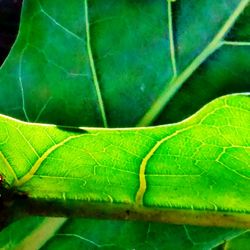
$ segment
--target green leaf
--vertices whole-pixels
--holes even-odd
[[[233,44],[224,44],[197,64],[198,70],[194,70],[190,79],[184,84],[188,87],[181,89],[157,122],[161,124],[179,120],[188,116],[209,101],[223,94],[242,91],[249,91],[249,73],[250,40],[248,20],[250,7],[242,8],[248,2],[236,0],[212,2],[207,0],[197,1],[177,1],[171,2],[163,1],[131,1],[127,0],[106,2],[94,0],[89,2],[90,43],[105,110],[109,126],[134,126],[161,96],[165,97],[155,111],[155,115],[182,84],[182,80],[176,85],[171,83],[176,63],[176,72],[179,77],[200,56],[228,21],[233,21],[221,41],[233,41]],[[21,25],[16,43],[0,71],[0,112],[20,119],[27,120],[24,113],[32,121],[81,126],[104,126],[104,121],[101,115],[100,103],[93,80],[86,43],[85,9],[83,3],[75,0],[69,2],[25,0],[23,6]],[[82,37],[84,42],[77,43],[79,39],[74,39],[62,26]],[[112,227],[112,223],[107,222],[105,226],[100,224],[99,232],[105,231],[107,227]],[[21,229],[12,227],[13,239]],[[80,220],[78,224],[80,229],[85,220]],[[181,230],[175,230],[179,233],[179,240],[182,236]],[[234,13],[241,9],[238,18]],[[127,242],[133,234],[127,234]],[[158,236],[164,231],[160,227]],[[27,226],[30,221],[21,222]],[[94,221],[98,226],[100,221]],[[40,3],[44,12],[39,8]],[[237,18],[237,24],[233,23]]]
[[[38,249],[50,239],[54,234],[56,230],[62,226],[66,219],[62,218],[50,218],[34,217],[30,217],[25,219],[20,220],[17,222],[12,224],[8,227],[3,230],[0,235],[0,245],[1,249]]]
[[[248,92],[250,88],[250,83],[249,79],[250,73],[249,61],[250,55],[250,29],[248,23],[250,19],[250,5],[248,5],[238,19],[233,27],[228,33],[224,39],[228,41],[234,41],[230,44],[225,44],[218,49],[206,60],[200,66],[185,83],[184,87],[179,90],[171,101],[167,105],[154,124],[167,124],[182,120],[195,112],[207,103],[219,96],[231,93],[244,92]],[[192,13],[192,17],[199,15],[199,11],[194,10],[195,13]],[[245,45],[238,43],[238,41],[246,41]],[[191,29],[188,34],[193,34]],[[196,20],[204,21],[202,18]],[[197,41],[192,44],[197,45]],[[195,1],[200,3],[204,1]],[[190,1],[185,4],[189,5]],[[216,10],[212,13],[217,13]]]
[[[0,140],[1,158],[0,172],[5,180],[5,186],[10,187],[20,193],[24,193],[31,199],[43,201],[59,201],[62,212],[64,205],[74,215],[89,215],[100,217],[128,218],[152,220],[177,223],[187,223],[205,225],[238,226],[249,227],[249,193],[245,191],[250,189],[250,175],[248,167],[250,160],[250,139],[249,135],[250,113],[250,98],[246,95],[232,95],[216,99],[190,118],[179,123],[165,126],[134,129],[117,129],[73,128],[24,123],[2,115],[0,127]],[[33,207],[31,211],[38,209]]]
[[[23,5],[22,20],[18,38],[10,54],[1,69],[0,90],[0,110],[5,114],[25,120],[80,126],[123,126],[145,125],[150,123],[189,76],[214,53],[219,49],[225,52],[230,58],[236,47],[244,48],[246,55],[239,58],[249,58],[249,44],[246,40],[246,36],[239,36],[238,42],[227,43],[225,39],[227,34],[248,4],[248,0],[217,1],[212,3],[208,1],[177,1],[173,2],[160,0],[155,1],[133,2],[128,0],[103,2],[104,1],[72,1],[68,3],[56,0],[50,1],[26,0]],[[230,67],[230,59],[226,59],[224,67]],[[247,34],[248,27],[243,27],[241,33]],[[222,79],[221,75],[217,75],[216,81]],[[63,10],[68,10],[66,16]]]
[[[236,238],[226,242],[224,248],[224,249],[229,250],[244,250],[249,246],[250,238],[250,233],[249,231]]]
[[[225,240],[229,240],[236,236],[245,232],[245,230],[228,229],[218,228],[204,228],[192,226],[172,225],[160,223],[121,221],[116,221],[81,219],[73,219],[66,221],[61,218],[46,218],[36,217],[35,219],[33,218],[22,219],[3,230],[0,236],[0,247],[7,250],[12,249],[41,249],[70,249],[73,245],[75,249],[123,249],[163,249],[210,249],[215,246],[220,245]],[[58,230],[60,224],[63,226]],[[44,228],[48,229],[45,232]]]

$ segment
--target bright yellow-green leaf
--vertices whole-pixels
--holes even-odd
[[[69,128],[50,125],[29,124],[1,115],[0,126],[0,140],[1,158],[0,173],[5,177],[5,187],[9,186],[20,192],[24,192],[30,198],[37,200],[57,201],[68,204],[75,202],[74,206],[84,207],[84,211],[73,210],[72,213],[80,215],[95,214],[98,218],[98,212],[103,211],[106,215],[116,217],[118,212],[120,217],[129,218],[138,218],[179,223],[191,223],[209,225],[238,226],[249,226],[250,198],[250,173],[249,169],[250,159],[250,100],[248,95],[229,95],[215,100],[188,119],[176,124],[156,127],[128,129]]]

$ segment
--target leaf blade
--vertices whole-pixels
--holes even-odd
[[[46,148],[33,164],[17,168],[18,163],[10,153],[7,157],[10,161],[18,179],[15,183],[7,183],[21,192],[27,193],[29,197],[39,200],[73,200],[87,202],[86,206],[100,202],[100,207],[96,206],[93,210],[101,211],[105,209],[107,213],[120,211],[122,216],[126,216],[125,212],[128,208],[131,219],[138,213],[140,218],[156,219],[157,215],[161,214],[163,221],[168,217],[168,221],[174,222],[178,214],[182,214],[181,222],[191,222],[195,216],[199,218],[195,223],[219,225],[248,225],[249,195],[242,190],[249,190],[249,184],[250,174],[248,170],[250,145],[248,136],[250,116],[249,107],[249,97],[245,95],[231,95],[216,99],[190,118],[180,123],[166,126],[136,129],[105,129],[83,128],[82,133],[70,131],[63,131],[54,126],[49,126],[21,123],[2,116],[1,130],[6,131],[6,126],[11,127],[11,135],[18,139],[17,132],[13,133],[13,127],[17,127],[24,135],[28,135],[30,148],[24,147],[24,151],[16,150],[22,155],[26,155],[30,159],[29,155],[35,155],[33,147],[36,138],[32,137],[32,132],[42,138],[47,134],[57,142]],[[1,152],[6,154],[11,148],[6,142],[6,133],[2,133]],[[240,188],[231,184],[235,181]],[[228,213],[228,218],[223,220],[224,215]],[[192,151],[194,159],[189,157]]]

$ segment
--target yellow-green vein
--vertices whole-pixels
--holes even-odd
[[[33,176],[37,171],[45,159],[53,152],[60,147],[64,145],[68,142],[73,139],[78,138],[83,136],[83,134],[80,135],[70,136],[65,139],[59,143],[54,145],[48,149],[48,150],[44,152],[42,156],[38,158],[38,159],[35,163],[31,168],[29,172],[24,175],[24,176],[19,179],[18,179],[14,182],[14,186],[21,186],[31,179]]]
[[[145,173],[147,164],[150,159],[161,145],[168,140],[187,130],[191,129],[194,125],[192,125],[176,131],[170,135],[160,140],[151,148],[147,154],[143,159],[140,166],[139,171],[139,188],[136,194],[135,202],[137,206],[141,206],[143,205],[143,201],[144,195],[146,191],[147,186]]]
[[[4,153],[0,152],[0,160],[1,158],[3,162],[5,167],[6,167],[13,177],[15,182],[18,180],[18,179],[15,172],[14,171],[7,159],[3,154]]]
[[[182,85],[200,65],[213,53],[219,48],[223,45],[223,39],[225,35],[230,29],[239,16],[243,11],[249,2],[249,0],[241,0],[234,12],[232,13],[224,24],[211,41],[204,49],[189,65],[179,76],[175,78],[168,82],[162,93],[151,106],[150,108],[137,124],[138,127],[147,126],[152,123],[157,116],[161,111],[167,103],[174,95]]]
[[[88,0],[85,0],[85,18],[86,32],[87,48],[89,59],[91,70],[96,91],[99,105],[102,118],[104,127],[108,127],[106,115],[103,101],[99,83],[97,75],[94,61],[93,56],[91,45],[90,36],[90,28],[88,12]]]

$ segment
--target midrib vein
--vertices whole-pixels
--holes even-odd
[[[48,150],[44,152],[42,156],[38,158],[38,159],[35,163],[31,168],[29,172],[19,179],[18,179],[14,182],[14,186],[16,187],[24,185],[26,182],[30,180],[37,171],[45,159],[53,152],[60,147],[64,145],[68,142],[73,139],[78,138],[83,136],[83,134],[79,135],[73,136],[68,137],[59,143],[54,145],[48,149]]]
[[[95,87],[99,105],[102,119],[104,127],[108,127],[106,115],[103,101],[99,83],[95,66],[92,50],[91,45],[90,36],[90,32],[88,10],[88,0],[85,0],[85,15],[86,31],[87,49],[89,58],[90,66],[92,74],[94,85]]]
[[[0,158],[2,158],[4,165],[8,170],[10,172],[14,179],[14,181],[17,181],[18,179],[15,172],[14,171],[7,159],[1,151],[0,153]]]
[[[170,135],[160,140],[154,145],[143,159],[139,168],[139,188],[136,194],[135,203],[138,206],[143,206],[143,200],[146,190],[147,186],[145,173],[147,164],[151,158],[160,146],[165,142],[170,139],[187,130],[191,129],[194,125],[192,125],[176,131]]]
[[[174,79],[177,75],[177,69],[176,65],[175,50],[174,42],[173,29],[173,23],[172,6],[172,1],[168,0],[167,0],[168,12],[168,21],[169,35],[170,53],[172,66],[173,74]]]
[[[35,249],[41,249],[41,248],[48,240],[52,238],[55,234],[62,226],[67,220],[67,218],[50,218],[48,217],[44,219],[44,220],[39,226],[29,233],[27,237],[24,238],[21,242],[17,244],[15,248],[16,250]]]
[[[214,37],[213,39],[205,48],[191,63],[180,75],[170,81],[164,89],[161,95],[155,101],[150,108],[138,123],[137,125],[138,127],[147,126],[151,124],[161,111],[168,102],[174,95],[182,85],[200,65],[213,53],[219,48],[223,45],[223,38],[243,11],[249,2],[249,0],[242,0],[239,4],[235,10],[227,20],[222,27]]]

